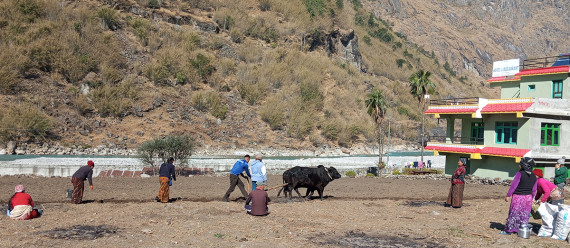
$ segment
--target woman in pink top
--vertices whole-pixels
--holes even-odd
[[[540,199],[541,203],[548,202],[555,205],[559,203],[563,204],[564,197],[562,193],[558,187],[551,182],[543,178],[543,174],[542,170],[538,169],[534,169],[533,172],[538,178],[537,183],[537,193],[535,197],[536,202]]]

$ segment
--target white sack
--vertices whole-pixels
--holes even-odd
[[[565,240],[570,232],[570,207],[567,205],[560,205],[561,211],[559,211],[555,221],[554,224],[554,230],[552,235],[552,239]]]
[[[538,209],[538,211],[540,214],[542,218],[543,223],[540,229],[539,228],[538,236],[543,237],[551,237],[553,232],[554,223],[556,219],[558,213],[560,209],[559,206],[550,204],[548,203],[541,203]]]

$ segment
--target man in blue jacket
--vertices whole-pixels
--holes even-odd
[[[249,155],[245,155],[243,159],[236,162],[232,168],[230,174],[230,186],[221,201],[228,202],[228,198],[230,195],[234,190],[236,185],[238,186],[244,197],[244,198],[248,198],[248,194],[245,188],[243,182],[239,179],[239,175],[241,175],[245,177],[242,173],[245,171],[248,177],[252,177],[249,171],[248,164],[250,160],[250,156]]]

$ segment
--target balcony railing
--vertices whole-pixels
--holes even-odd
[[[483,138],[469,137],[459,137],[435,136],[428,136],[429,142],[447,143],[451,142],[453,144],[461,144],[480,145],[484,145],[484,140]]]
[[[570,60],[570,54],[563,54],[563,55],[540,58],[537,58],[524,60],[520,66],[521,70],[532,69],[548,67],[560,65],[568,65]]]
[[[431,100],[429,101],[429,105],[461,105],[474,104],[478,104],[479,100],[479,98],[477,97],[471,97],[467,98],[461,98],[443,99]]]

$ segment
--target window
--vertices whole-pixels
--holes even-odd
[[[541,146],[559,146],[560,144],[560,124],[546,123],[541,123]]]
[[[484,126],[482,122],[474,122],[472,123],[471,124],[471,137],[470,137],[472,144],[483,144],[484,139]]]
[[[535,91],[535,85],[528,85],[528,91]]]
[[[495,126],[496,134],[496,143],[499,144],[516,144],[517,140],[518,122],[496,122],[496,128]]]
[[[553,93],[552,97],[556,99],[556,98],[561,99],[563,96],[563,81],[561,80],[556,80],[558,81],[553,81]]]

